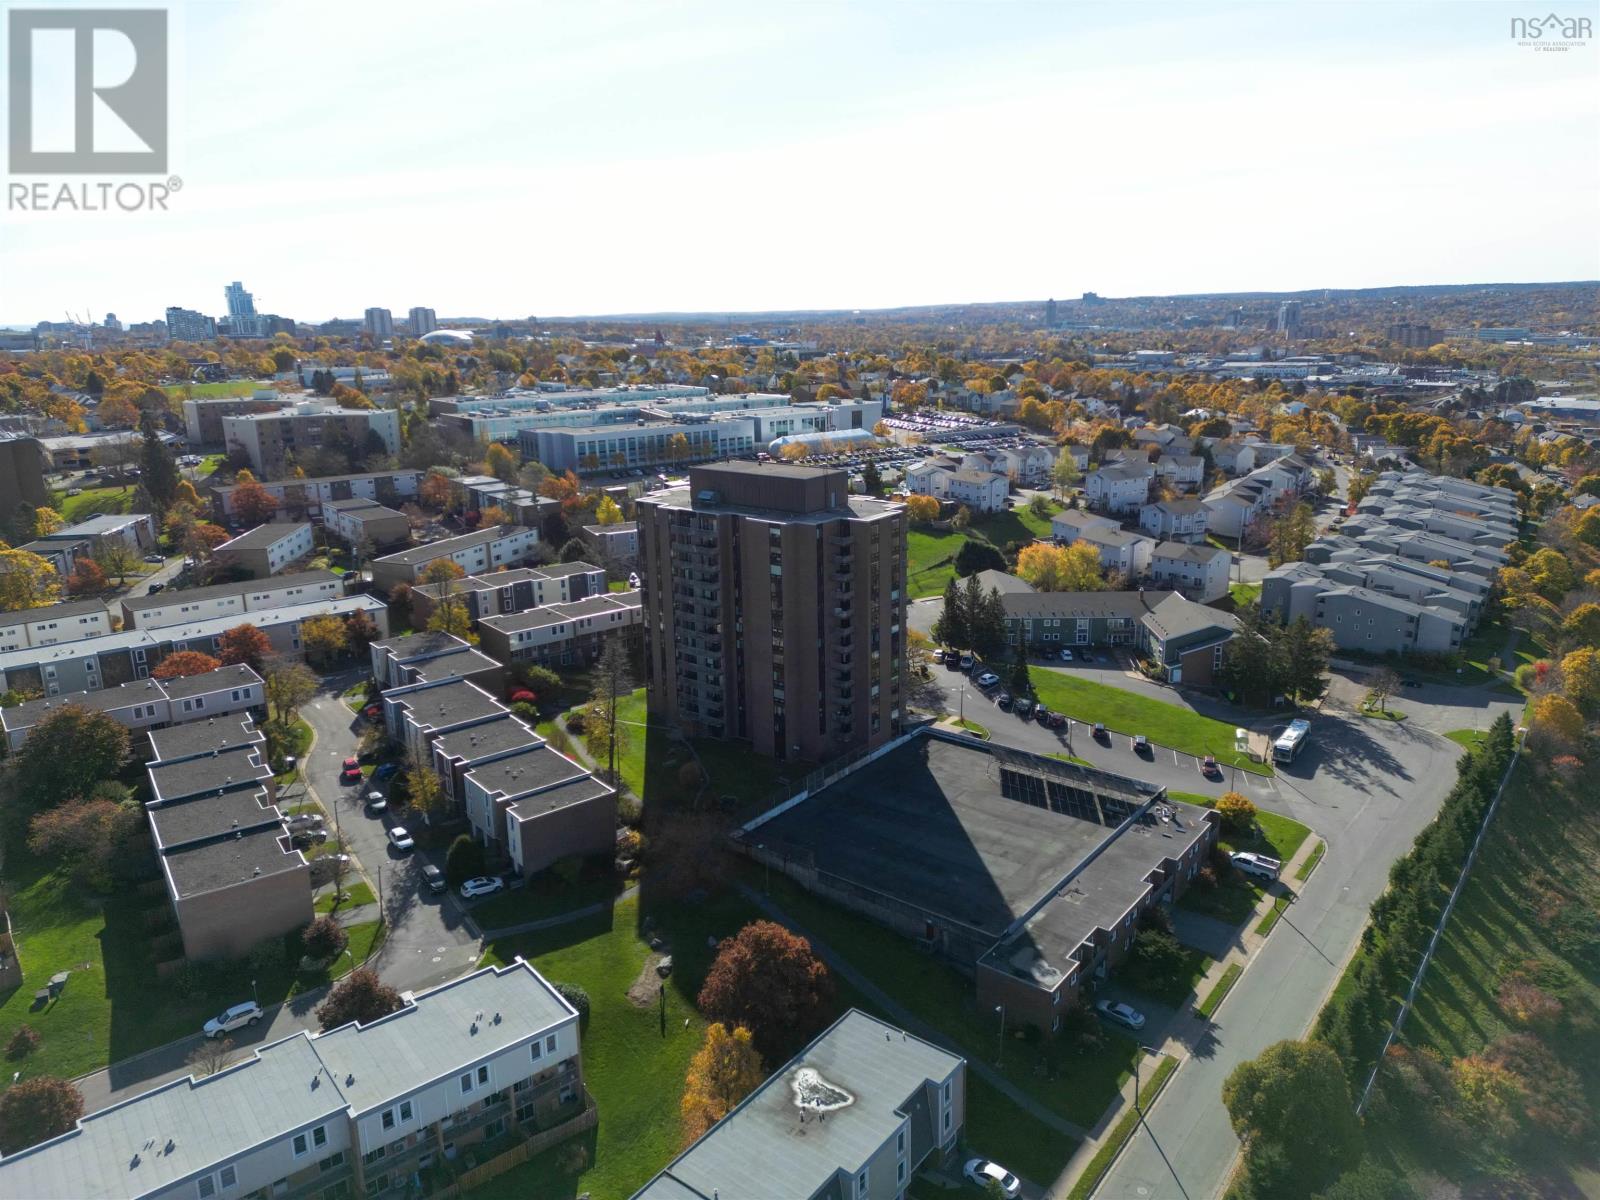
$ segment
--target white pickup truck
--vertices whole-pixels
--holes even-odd
[[[1230,855],[1230,859],[1235,867],[1246,874],[1270,881],[1276,881],[1280,876],[1281,860],[1252,852],[1235,852]]]

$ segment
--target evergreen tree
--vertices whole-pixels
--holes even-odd
[[[159,425],[154,414],[147,408],[141,413],[140,424],[143,441],[141,461],[142,471],[141,483],[159,513],[164,512],[171,504],[176,494],[179,476],[174,458],[170,450],[159,438]]]
[[[945,647],[962,648],[968,646],[966,613],[962,591],[953,577],[947,583],[944,594],[942,609],[932,628],[932,637],[935,642]]]

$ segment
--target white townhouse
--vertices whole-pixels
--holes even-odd
[[[1120,462],[1113,465],[1105,465],[1089,473],[1084,479],[1084,490],[1090,504],[1103,511],[1119,514],[1138,511],[1148,500],[1150,483],[1155,469],[1149,465],[1132,462]]]
[[[1191,497],[1147,503],[1140,510],[1140,527],[1145,533],[1162,541],[1189,542],[1202,542],[1206,536],[1209,512],[1203,501]]]
[[[1230,552],[1209,545],[1174,542],[1164,542],[1154,547],[1150,563],[1150,576],[1157,585],[1180,592],[1187,599],[1203,603],[1215,601],[1228,594],[1232,556]]]

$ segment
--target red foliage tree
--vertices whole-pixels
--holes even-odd
[[[368,1024],[398,1010],[402,1003],[400,995],[394,988],[382,982],[377,973],[369,968],[358,968],[338,982],[315,1012],[324,1031],[334,1029],[353,1021]]]
[[[88,558],[79,559],[67,581],[67,590],[74,595],[94,594],[105,590],[108,585],[106,574],[99,564]]]
[[[1502,1035],[1482,1053],[1486,1060],[1511,1072],[1524,1085],[1523,1110],[1528,1122],[1551,1135],[1572,1140],[1580,1138],[1589,1127],[1590,1115],[1584,1090],[1578,1074],[1537,1037],[1526,1032]]]
[[[818,1032],[832,1013],[835,987],[827,967],[816,957],[808,941],[774,922],[757,921],[745,926],[735,937],[723,941],[698,996],[698,1007],[711,1020],[748,1027],[769,1066],[784,1061]]]
[[[254,624],[246,623],[230,629],[221,636],[219,650],[220,660],[223,665],[243,664],[260,673],[266,660],[274,651],[269,637]]]
[[[151,674],[154,679],[167,679],[202,674],[216,669],[223,665],[218,658],[196,651],[178,651],[164,658]]]
[[[18,1081],[0,1094],[0,1153],[11,1154],[71,1130],[84,1110],[83,1096],[71,1083],[57,1078],[41,1076]]]
[[[277,501],[260,482],[251,477],[237,481],[232,497],[234,513],[241,524],[251,527],[267,522],[275,515],[278,506]]]

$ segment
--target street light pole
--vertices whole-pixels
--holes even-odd
[[[999,1038],[997,1042],[997,1052],[996,1067],[1000,1066],[1003,1059],[1003,1045],[1005,1029],[1005,1009],[1003,1004],[996,1006],[995,1010],[999,1015],[1000,1019],[999,1032]]]

